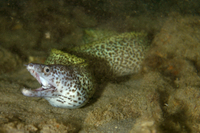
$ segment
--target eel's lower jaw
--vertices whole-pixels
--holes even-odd
[[[45,88],[41,87],[37,89],[33,90],[24,88],[23,90],[22,88],[22,94],[29,97],[52,97],[52,92],[55,92],[56,91],[55,87],[51,86],[50,88]]]
[[[34,95],[32,94],[34,94],[32,90],[29,90],[24,88],[23,90],[22,88],[22,94],[29,97],[34,97]]]

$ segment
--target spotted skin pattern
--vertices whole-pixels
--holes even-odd
[[[94,42],[88,45],[84,45],[80,47],[77,47],[71,50],[73,54],[73,51],[78,55],[86,57],[93,57],[95,61],[96,60],[100,59],[100,60],[105,62],[106,66],[108,66],[105,73],[112,73],[113,75],[118,77],[121,76],[129,75],[134,73],[138,73],[140,69],[142,61],[143,61],[145,55],[144,54],[147,47],[147,34],[142,32],[131,32],[129,33],[125,33],[118,35],[112,36],[99,41]],[[101,65],[103,63],[100,63],[101,67],[105,67]]]
[[[49,101],[50,104],[55,107],[66,108],[72,109],[81,107],[85,105],[95,92],[95,81],[93,75],[97,76],[101,73],[111,73],[115,76],[122,76],[131,74],[136,73],[140,70],[142,60],[144,59],[144,55],[146,48],[147,41],[145,33],[140,33],[132,32],[113,36],[96,42],[72,49],[67,54],[59,50],[53,49],[50,55],[45,62],[45,64],[37,64],[31,63],[27,65],[27,69],[38,81],[42,86],[42,87],[35,90],[30,90],[23,88],[22,92],[25,96],[34,97],[42,97]],[[98,74],[93,74],[96,72],[90,70],[92,65],[91,62],[96,65],[96,71],[100,70]]]
[[[95,88],[90,73],[87,72],[81,68],[75,66],[57,65],[49,65],[37,64],[29,63],[27,67],[28,71],[35,77],[42,86],[42,87],[35,90],[31,90],[23,89],[22,92],[25,96],[34,97],[42,97],[49,101],[50,104],[55,107],[65,108],[69,108],[72,109],[81,107],[86,104],[89,99],[93,94],[95,90]]]

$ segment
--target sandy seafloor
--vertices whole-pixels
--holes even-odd
[[[43,133],[90,132],[121,133],[129,132],[132,133],[192,133],[200,132],[200,51],[200,28],[199,5],[198,1],[178,1],[174,2],[168,1],[124,1],[120,0],[100,1],[68,1],[60,0],[56,2],[48,1],[14,1],[9,1],[1,2],[0,15],[0,132],[11,133],[28,133],[39,132]],[[141,31],[149,33],[149,48],[146,52],[145,59],[141,66],[141,72],[133,75],[122,81],[105,81],[98,82],[98,86],[94,95],[86,106],[79,109],[72,110],[52,107],[47,101],[41,98],[32,98],[23,96],[21,92],[22,88],[30,88],[34,89],[40,86],[36,80],[32,77],[23,65],[32,62],[43,63],[53,47],[62,50],[89,43],[100,38],[114,34],[118,34],[132,31]]]

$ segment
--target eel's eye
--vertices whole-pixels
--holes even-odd
[[[44,72],[45,74],[49,74],[50,72],[50,68],[46,66],[45,68],[44,66]]]

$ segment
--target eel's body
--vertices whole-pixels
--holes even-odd
[[[45,64],[36,64],[30,63],[27,67],[28,71],[35,77],[42,86],[42,87],[35,90],[31,90],[23,89],[22,92],[25,96],[36,97],[43,97],[48,100],[51,105],[56,107],[67,108],[77,108],[81,107],[86,104],[89,99],[94,93],[95,89],[95,85],[93,76],[92,72],[98,71],[95,76],[102,73],[109,73],[114,76],[122,76],[131,74],[136,73],[140,70],[140,66],[143,59],[144,58],[145,48],[147,44],[146,34],[140,33],[130,32],[132,33],[124,33],[120,35],[113,36],[93,43],[72,49],[67,53],[57,50],[53,49]],[[94,67],[94,71],[90,70]]]

